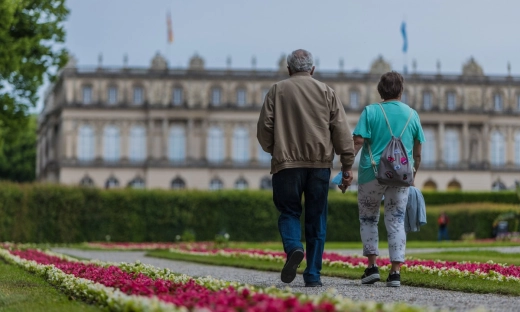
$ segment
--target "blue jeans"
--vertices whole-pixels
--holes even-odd
[[[305,199],[305,224],[306,254],[307,266],[303,275],[304,281],[308,283],[320,281],[320,273],[322,266],[322,258],[326,234],[327,208],[330,174],[331,170],[327,168],[291,168],[282,170],[273,175],[273,196],[274,204],[281,214],[278,221],[278,225],[283,244],[284,250],[287,254],[298,248],[302,249],[300,217],[302,213],[302,193]]]
[[[449,240],[448,232],[447,227],[439,227],[438,236],[438,241],[445,240]]]

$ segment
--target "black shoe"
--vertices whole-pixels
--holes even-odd
[[[299,265],[302,261],[304,257],[304,251],[299,248],[294,250],[289,253],[285,264],[281,272],[281,278],[282,282],[287,283],[291,283],[294,279],[296,277],[297,269]]]
[[[396,272],[392,272],[394,273],[390,273],[386,281],[386,286],[389,287],[400,287],[400,273]]]
[[[316,281],[318,282],[311,282],[305,283],[305,287],[322,287],[323,285],[321,281]]]
[[[365,269],[364,273],[362,277],[362,284],[373,284],[378,281],[380,281],[380,276],[379,272],[378,267],[374,265],[372,267]]]

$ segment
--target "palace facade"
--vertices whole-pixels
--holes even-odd
[[[37,153],[37,180],[75,185],[86,185],[106,188],[123,187],[177,189],[247,189],[271,189],[270,155],[262,151],[256,139],[256,125],[264,96],[272,84],[288,77],[284,58],[279,59],[278,70],[256,70],[254,63],[251,69],[207,69],[202,58],[196,55],[192,57],[187,68],[171,69],[162,55],[156,54],[149,68],[114,67],[78,67],[73,58],[62,71],[45,96],[44,107],[39,117]],[[405,91],[401,99],[419,112],[427,142],[423,145],[422,164],[416,179],[416,187],[432,190],[496,190],[512,188],[520,178],[520,77],[487,75],[472,57],[463,65],[461,74],[442,74],[438,64],[438,72],[433,74],[417,73],[415,68],[405,76]],[[316,70],[314,77],[330,85],[337,93],[347,112],[349,125],[353,130],[364,106],[380,100],[376,88],[380,75],[392,67],[380,56],[373,63],[368,72],[326,71]],[[336,159],[333,175],[339,171],[340,165]]]

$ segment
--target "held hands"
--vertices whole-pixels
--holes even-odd
[[[353,179],[353,175],[351,170],[343,170],[343,167],[342,170],[342,184],[337,186],[341,189],[342,193],[345,193],[346,189],[351,185]]]

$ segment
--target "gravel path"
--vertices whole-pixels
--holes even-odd
[[[304,288],[303,278],[299,275],[290,285],[293,291],[310,294],[315,294],[323,292],[330,288],[335,288],[339,294],[354,300],[367,301],[390,302],[399,301],[414,305],[432,307],[460,311],[465,311],[481,307],[491,311],[519,311],[520,303],[520,297],[488,294],[472,294],[454,291],[447,291],[424,288],[404,286],[397,288],[387,288],[384,283],[379,283],[369,286],[361,285],[360,280],[352,280],[322,276],[323,288]],[[61,248],[54,248],[53,251],[78,257],[105,261],[120,262],[134,262],[138,259],[143,263],[152,265],[161,268],[168,268],[174,272],[186,274],[192,276],[210,276],[221,279],[262,286],[275,286],[279,288],[284,288],[288,285],[281,282],[279,273],[207,265],[145,257],[145,252],[125,251],[90,251]]]

